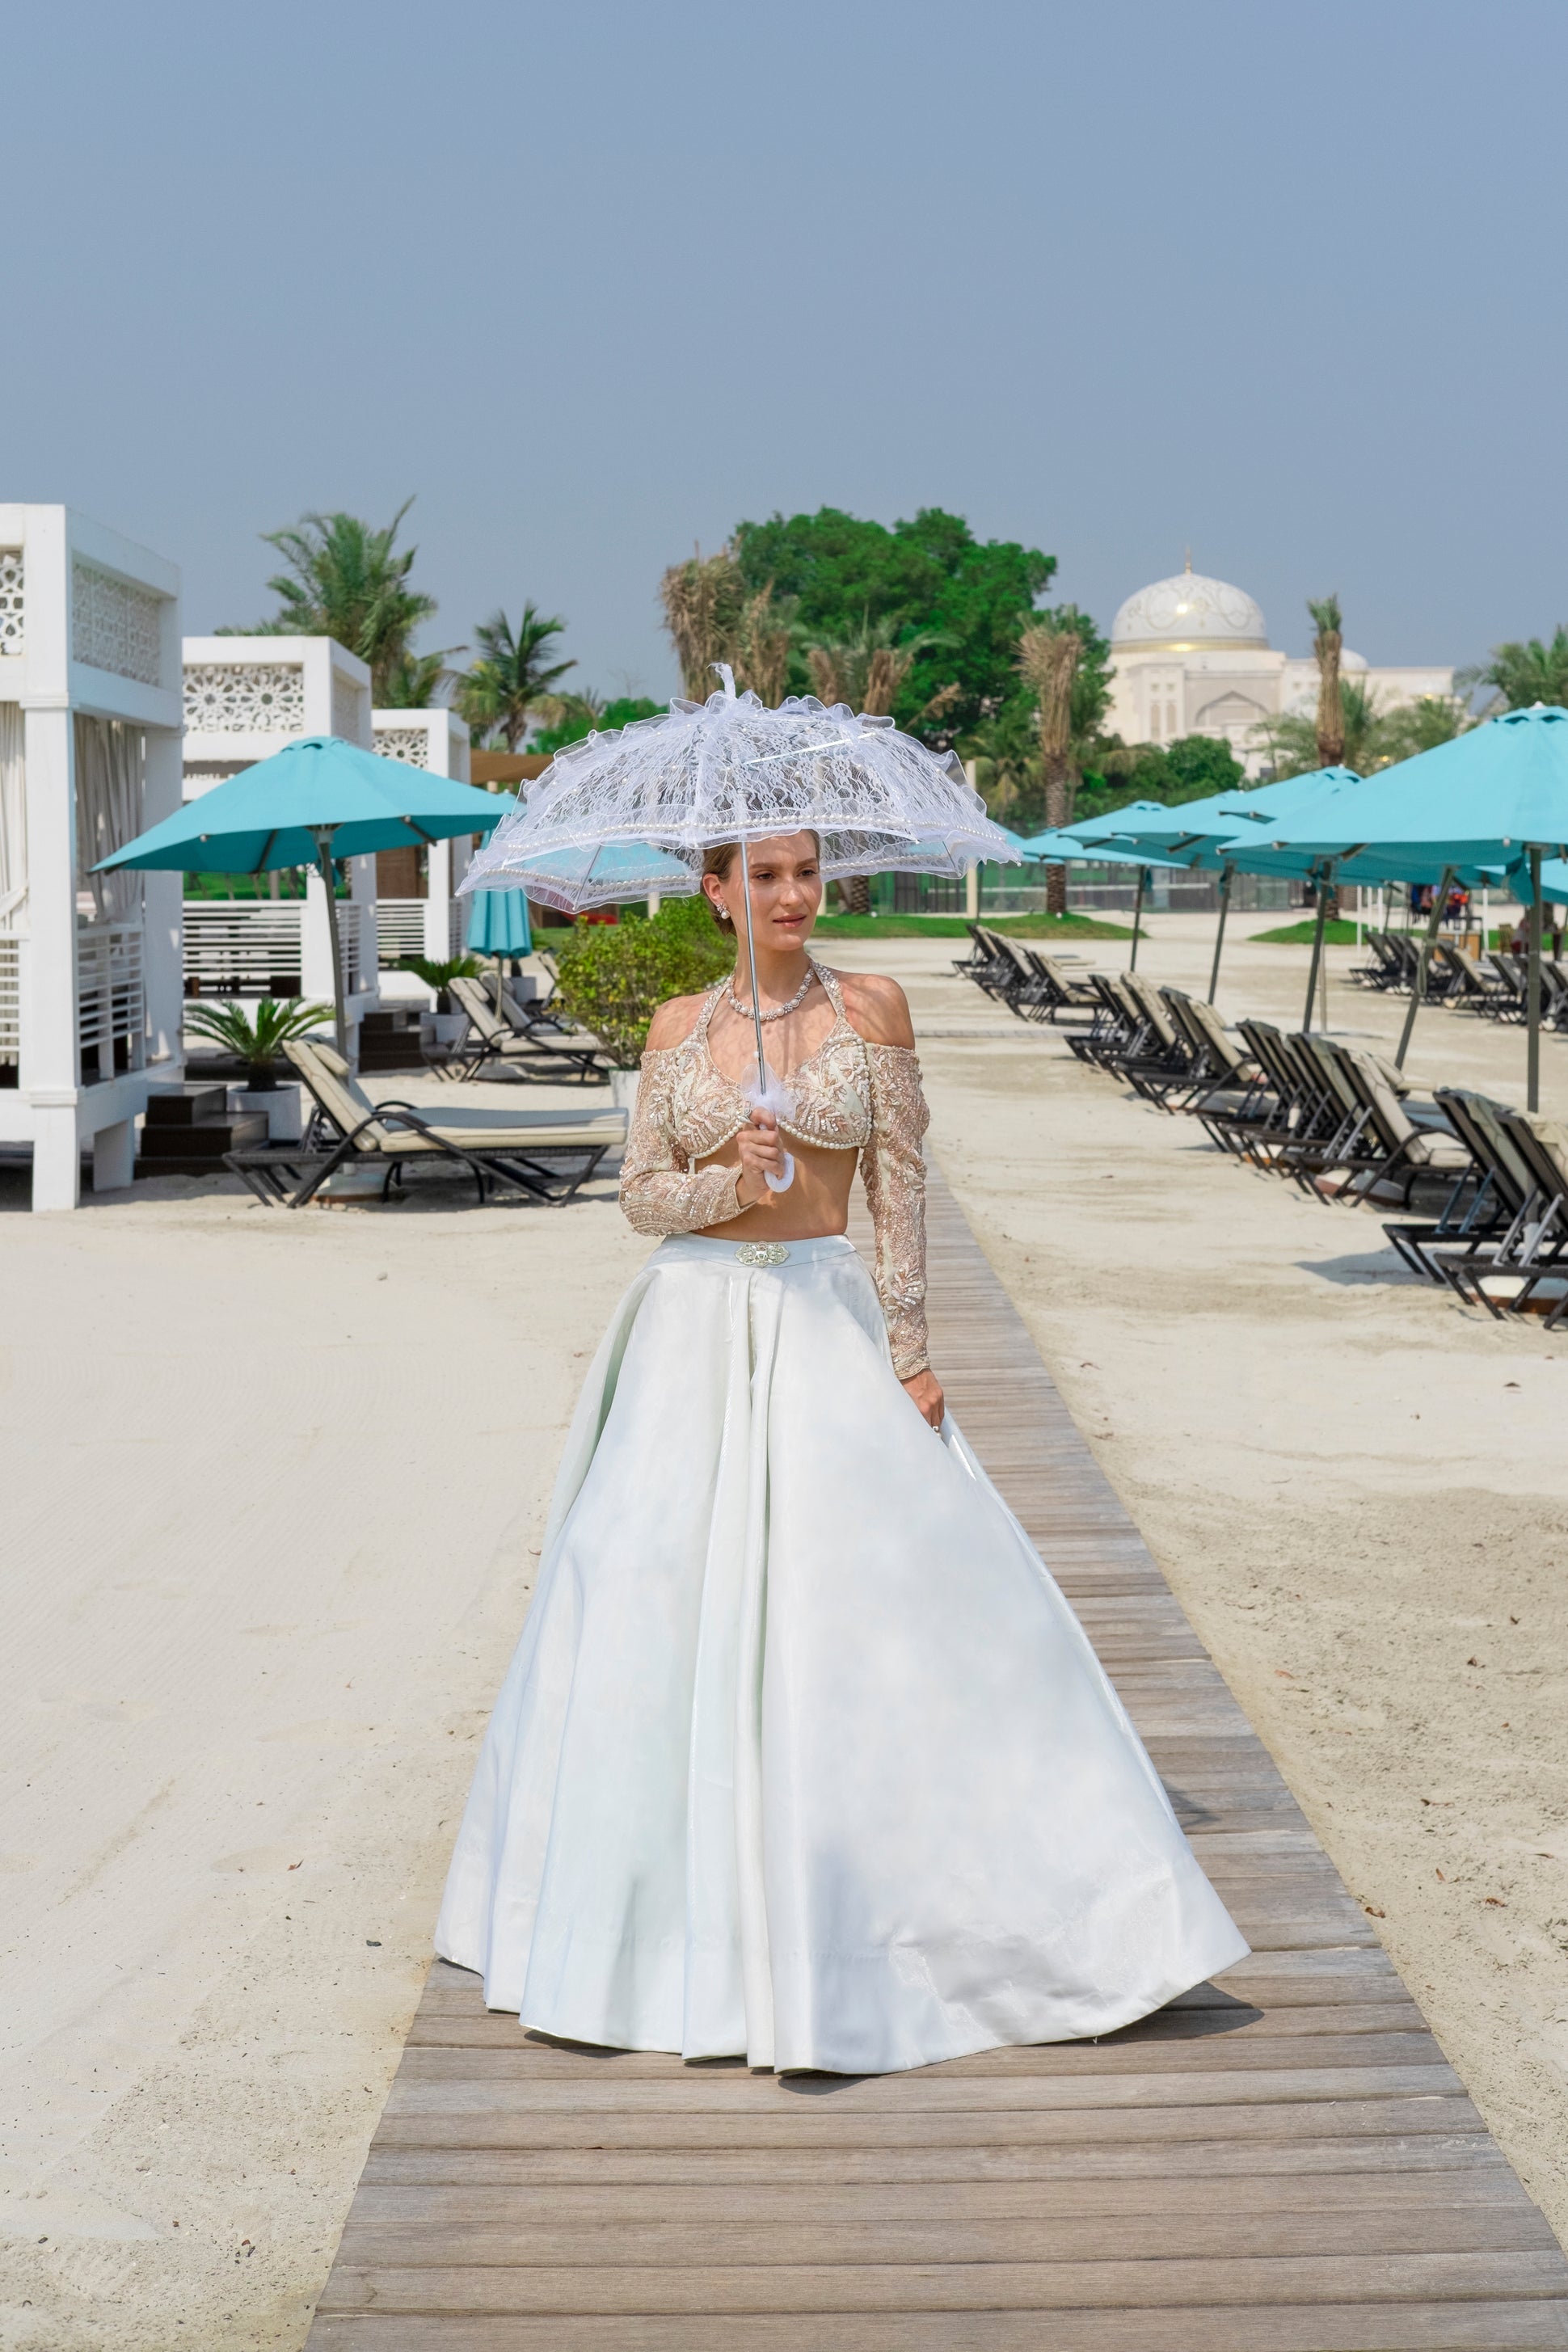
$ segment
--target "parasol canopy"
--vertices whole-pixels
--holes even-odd
[[[893,870],[957,876],[974,861],[1019,862],[1019,847],[988,815],[953,753],[939,754],[894,728],[892,719],[795,696],[771,709],[751,691],[737,695],[727,668],[724,686],[701,703],[674,699],[668,713],[565,746],[468,866],[461,890],[523,886],[531,898],[570,911],[655,891],[675,896],[697,891],[705,850],[812,829],[820,836],[825,877]]]

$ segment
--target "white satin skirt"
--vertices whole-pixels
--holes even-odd
[[[1248,1948],[1194,1858],[1147,1756],[1077,1619],[951,1419],[934,1434],[894,1376],[877,1294],[856,1249],[839,1236],[792,1244],[779,1264],[748,1264],[734,1242],[667,1239],[623,1298],[586,1381],[559,1474],[536,1596],[490,1722],[456,1847],[436,1937],[440,1955],[483,1976],[487,2003],[550,2035],[605,2045],[857,2074],[903,2069],[993,2046],[1098,2035],[1125,2025],[1238,1959]]]

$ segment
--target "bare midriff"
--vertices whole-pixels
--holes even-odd
[[[734,1218],[703,1230],[709,1237],[742,1240],[797,1241],[843,1234],[847,1229],[849,1199],[858,1155],[853,1150],[826,1148],[796,1141],[781,1129],[781,1143],[795,1156],[795,1181],[784,1193],[769,1194],[765,1202],[745,1208]],[[696,1164],[702,1168],[740,1165],[739,1140],[733,1137],[725,1146]]]

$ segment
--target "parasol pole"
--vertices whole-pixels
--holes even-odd
[[[1427,968],[1432,946],[1436,938],[1456,869],[1449,866],[1444,869],[1440,885],[1435,895],[1429,920],[1418,954],[1410,1003],[1395,1056],[1395,1066],[1402,1069],[1420,1004],[1425,996]]]
[[[749,844],[743,837],[741,845],[746,921],[745,928],[750,982],[753,1013],[757,1062],[757,1082],[760,1093],[766,1093],[767,1076],[752,929]]]
[[[1537,845],[1528,849],[1531,902],[1528,914],[1527,1055],[1527,1110],[1533,1115],[1539,1111],[1540,1042],[1542,988],[1541,961],[1542,957],[1542,909],[1541,888],[1542,851]]]
[[[1132,972],[1136,969],[1145,888],[1149,877],[1149,868],[1140,864],[1138,868],[1131,942],[1128,970]]]
[[[1312,1028],[1313,1004],[1322,954],[1331,865],[1326,862],[1313,870],[1317,894],[1317,911],[1302,1034],[1310,1034]],[[1326,1010],[1321,1026],[1326,1029]]]
[[[333,979],[335,1043],[339,1055],[348,1059],[344,973],[341,951],[331,846],[336,826],[311,826],[310,830],[317,845],[318,857],[326,892],[326,909]]]
[[[1220,888],[1218,919],[1210,985],[1209,999],[1211,1004],[1215,1001],[1232,883],[1235,868],[1228,861],[1225,866]]]

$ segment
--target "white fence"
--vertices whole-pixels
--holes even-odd
[[[421,898],[383,898],[376,901],[376,923],[379,961],[383,969],[396,967],[405,955],[423,955],[426,952],[425,926],[427,900]],[[455,898],[448,902],[447,928],[447,953],[453,957],[461,954],[465,913],[462,902]]]
[[[305,900],[186,901],[184,908],[184,971],[186,995],[292,996],[302,992],[302,929]],[[348,995],[368,988],[374,979],[374,956],[367,973],[366,955],[375,929],[361,902],[339,898],[336,914]]]
[[[204,901],[186,899],[184,908],[184,967],[186,994],[297,995],[301,990],[301,935],[302,900]]]
[[[144,1058],[145,1007],[143,971],[143,937],[141,925],[82,924],[78,935],[78,1039],[84,1082],[89,1082],[89,1063],[96,1057],[99,1076],[110,1076],[116,1068],[140,1067]]]

